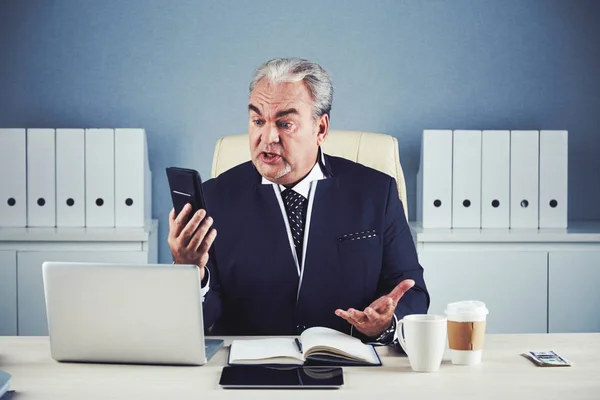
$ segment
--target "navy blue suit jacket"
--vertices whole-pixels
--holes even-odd
[[[213,217],[218,234],[209,254],[210,288],[203,303],[205,327],[212,327],[211,334],[234,335],[295,335],[307,327],[322,326],[350,333],[351,325],[333,312],[338,308],[362,310],[379,297],[388,293],[403,279],[413,279],[416,285],[400,299],[395,313],[399,319],[408,314],[428,312],[429,298],[413,241],[398,194],[395,180],[388,175],[345,159],[325,155],[321,165],[327,179],[319,181],[315,192],[306,251],[306,259],[301,286],[298,294],[300,281],[291,250],[282,213],[272,186],[261,184],[261,176],[251,162],[244,163],[203,184],[208,213]],[[377,233],[374,237],[357,240],[340,239],[346,234],[373,230]]]

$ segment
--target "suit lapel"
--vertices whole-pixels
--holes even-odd
[[[277,264],[281,263],[287,266],[289,265],[291,270],[298,274],[298,268],[294,261],[295,253],[290,245],[288,232],[286,228],[287,216],[282,213],[280,205],[272,184],[262,184],[259,182],[256,188],[256,204],[261,211],[259,215],[264,216],[264,223],[269,225],[266,227],[267,237],[262,239],[267,241],[272,244],[273,256],[273,261],[278,260]]]
[[[339,183],[337,178],[332,177],[330,178],[318,181],[314,195],[314,200],[312,206],[310,224],[308,234],[307,257],[310,257],[310,253],[316,242],[320,240],[320,233],[324,232],[327,224],[331,222],[331,215],[336,209],[336,204],[339,200],[338,197],[339,193],[336,189]]]

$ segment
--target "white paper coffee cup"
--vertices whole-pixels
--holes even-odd
[[[459,301],[447,305],[446,313],[448,322],[448,339],[453,364],[462,365],[475,365],[481,362],[482,351],[484,342],[486,323],[486,317],[489,312],[484,302],[478,301]]]

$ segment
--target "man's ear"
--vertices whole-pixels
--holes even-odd
[[[329,116],[328,114],[324,114],[319,117],[318,123],[317,140],[317,145],[321,147],[321,145],[325,139],[328,133],[329,125]]]

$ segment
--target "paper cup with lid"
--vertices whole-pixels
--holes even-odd
[[[451,354],[452,363],[458,365],[475,365],[481,362],[486,326],[486,320],[489,312],[484,302],[473,300],[449,303],[446,308],[448,341]]]

